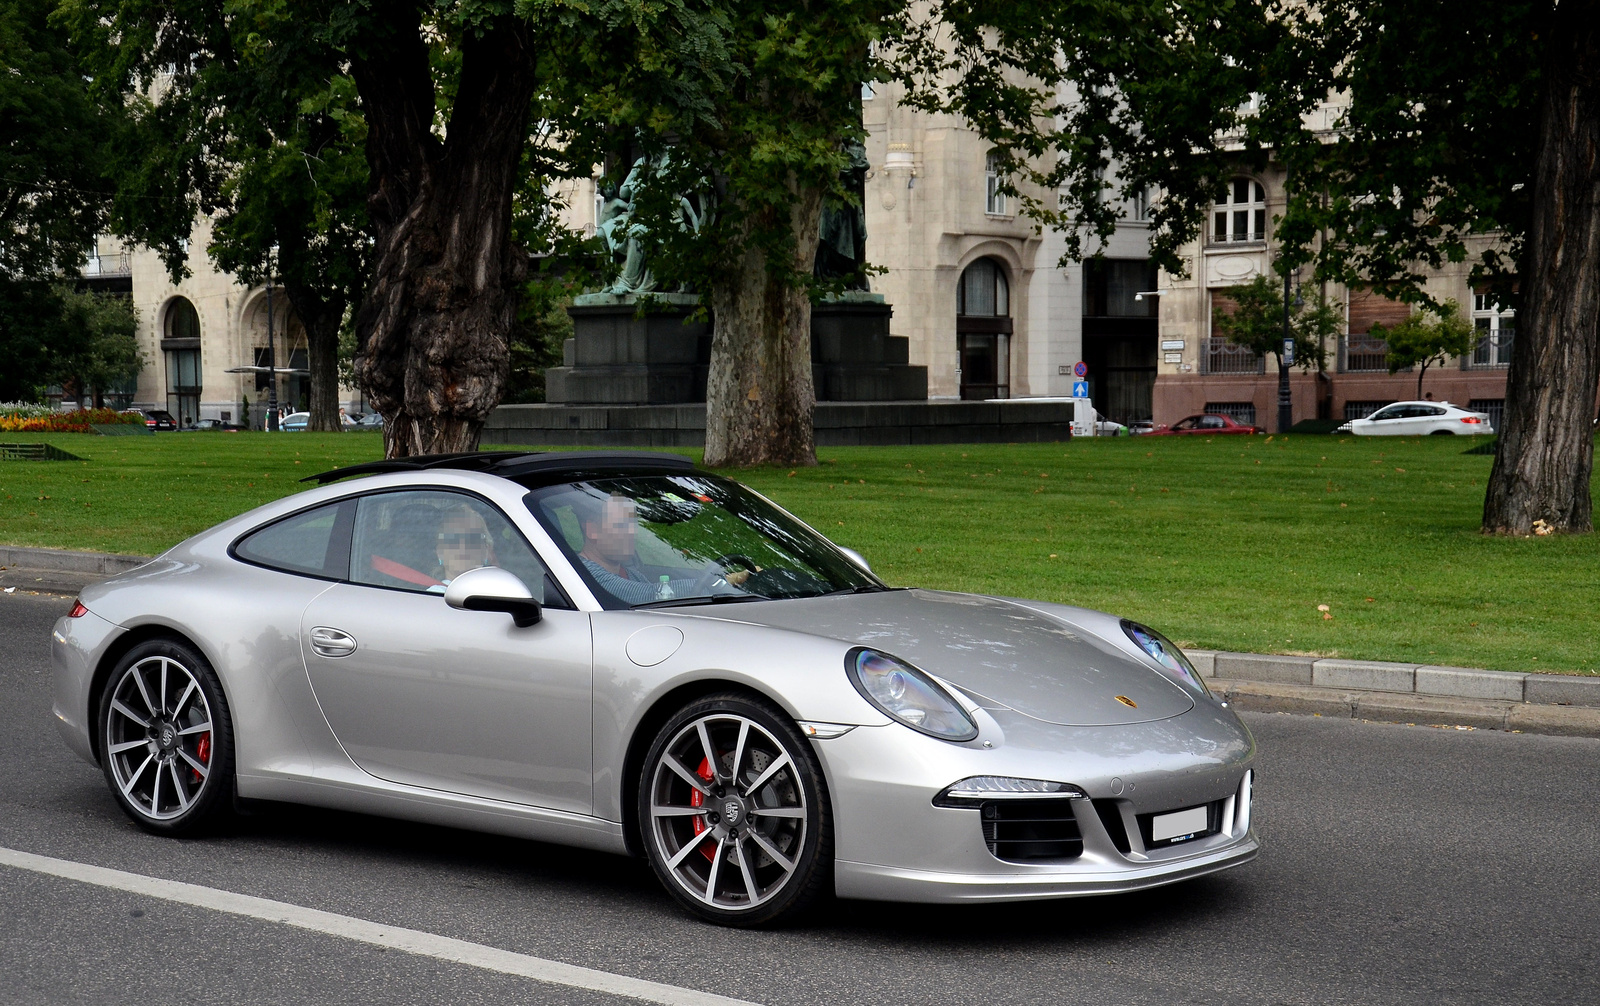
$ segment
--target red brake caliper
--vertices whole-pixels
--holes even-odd
[[[695,772],[700,778],[708,783],[712,781],[713,775],[708,758],[703,758],[701,764]],[[698,790],[692,790],[690,798],[692,807],[703,807],[705,800],[703,794]],[[692,819],[695,836],[703,833],[707,827],[703,817],[697,816]],[[701,851],[708,861],[714,860],[715,852],[713,845],[704,845]]]
[[[209,762],[211,750],[211,736],[209,731],[199,735],[196,752],[197,760],[209,767]],[[191,768],[191,774],[195,783],[199,783],[202,778],[198,772]]]

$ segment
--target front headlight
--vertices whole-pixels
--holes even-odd
[[[978,736],[977,727],[964,709],[941,687],[922,671],[891,655],[867,648],[857,647],[846,655],[846,669],[851,682],[862,696],[893,719],[917,731],[948,741],[968,741]]]
[[[1130,639],[1181,684],[1202,695],[1210,695],[1209,690],[1199,673],[1179,648],[1160,633],[1146,626],[1124,619],[1121,624]]]

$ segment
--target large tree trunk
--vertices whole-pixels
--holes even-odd
[[[528,26],[512,16],[495,18],[464,34],[459,85],[443,142],[431,132],[436,100],[416,8],[395,4],[391,31],[358,55],[351,65],[368,123],[369,211],[375,235],[374,276],[356,318],[356,377],[383,419],[386,457],[475,450],[484,421],[501,399],[509,367],[509,339],[527,259],[511,240],[511,206],[536,78]]]
[[[300,320],[307,334],[310,396],[307,430],[321,432],[341,432],[343,428],[339,413],[338,339],[345,305],[343,297],[325,298],[316,291],[300,284],[285,281],[284,288],[295,314]]]
[[[816,465],[813,428],[815,398],[811,354],[811,304],[804,278],[810,274],[816,253],[822,198],[820,189],[801,187],[795,196],[790,213],[793,261],[773,264],[759,241],[740,241],[741,254],[709,284],[714,326],[708,381],[705,463],[709,466]]]
[[[1508,381],[1505,415],[1485,502],[1483,525],[1485,533],[1527,535],[1541,519],[1554,532],[1592,531],[1590,487],[1597,383],[1600,379],[1600,163],[1600,0],[1565,0],[1557,6],[1547,45],[1545,90],[1540,117],[1540,145],[1532,188],[1532,218],[1519,275],[1521,301]]]

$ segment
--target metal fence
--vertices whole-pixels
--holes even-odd
[[[1468,406],[1469,411],[1485,413],[1489,418],[1489,423],[1498,433],[1501,429],[1504,412],[1505,399],[1471,399]]]
[[[1345,401],[1344,406],[1344,420],[1348,422],[1357,419],[1365,419],[1380,409],[1392,403],[1389,399],[1378,401]]]
[[[1388,372],[1388,348],[1385,340],[1367,335],[1354,334],[1341,336],[1339,340],[1337,370],[1342,373]]]
[[[1205,340],[1206,346],[1202,357],[1205,374],[1265,374],[1265,359],[1246,347],[1238,345],[1225,338],[1212,337]]]
[[[1207,402],[1203,411],[1208,414],[1224,415],[1243,425],[1256,425],[1256,405],[1252,402]]]

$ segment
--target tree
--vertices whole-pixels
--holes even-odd
[[[0,131],[0,399],[33,398],[52,380],[58,338],[62,333],[62,297],[53,284],[62,274],[78,272],[104,218],[110,192],[105,181],[107,137],[115,131],[119,106],[98,104],[80,75],[65,31],[48,22],[54,3],[47,0],[0,0]]]
[[[728,79],[709,91],[710,111],[687,108],[665,129],[633,117],[651,173],[638,207],[664,249],[656,275],[667,284],[683,279],[705,290],[715,320],[707,394],[707,465],[815,464],[810,328],[811,297],[832,287],[815,279],[814,270],[823,202],[852,200],[839,177],[849,163],[848,144],[864,136],[859,98],[861,82],[873,74],[868,54],[900,4],[886,0],[809,0],[779,7],[756,0],[737,0],[720,5],[718,33],[729,49],[723,65],[685,67],[705,79]],[[700,200],[704,211],[697,231],[679,224],[679,201],[687,193]],[[686,86],[680,92],[699,99],[703,91]]]
[[[310,430],[339,431],[338,333],[364,290],[367,267],[365,129],[351,78],[340,70],[338,53],[299,23],[299,12],[275,3],[227,3],[222,0],[69,0],[62,7],[99,92],[107,99],[126,100],[130,125],[119,137],[113,174],[119,184],[112,225],[120,234],[159,250],[175,282],[188,273],[188,242],[197,214],[213,217],[213,239],[207,251],[218,268],[249,284],[278,282],[307,334],[310,378]]]
[[[1417,389],[1416,398],[1421,399],[1423,380],[1430,364],[1442,364],[1452,357],[1461,357],[1474,352],[1479,337],[1471,323],[1463,317],[1459,304],[1451,299],[1432,312],[1419,311],[1392,327],[1374,325],[1371,332],[1373,337],[1385,340],[1387,347],[1387,360],[1390,374],[1418,365]]]
[[[1366,282],[1383,294],[1437,307],[1423,287],[1426,269],[1471,260],[1473,281],[1518,314],[1502,429],[1485,498],[1484,532],[1527,535],[1537,519],[1562,532],[1591,531],[1592,423],[1600,374],[1600,3],[1595,0],[1323,0],[1282,16],[1289,29],[1282,51],[1288,72],[1266,93],[1275,110],[1261,125],[1291,173],[1291,198],[1279,231],[1330,278]],[[1306,128],[1302,117],[1336,94],[1349,95],[1331,137]]]
[[[1237,305],[1232,314],[1221,310],[1214,311],[1213,329],[1236,344],[1248,348],[1260,356],[1272,355],[1281,369],[1284,337],[1284,301],[1280,284],[1266,276],[1258,276],[1251,283],[1228,288],[1223,292]],[[1326,368],[1325,339],[1337,332],[1338,316],[1332,307],[1319,297],[1312,302],[1297,304],[1291,301],[1290,330],[1294,345],[1294,366],[1322,371]]]
[[[136,340],[137,319],[129,297],[113,294],[58,288],[56,292],[62,307],[57,333],[52,341],[53,357],[51,378],[54,382],[77,388],[77,394],[91,397],[95,408],[105,407],[105,394],[115,387],[135,381],[145,362]]]

